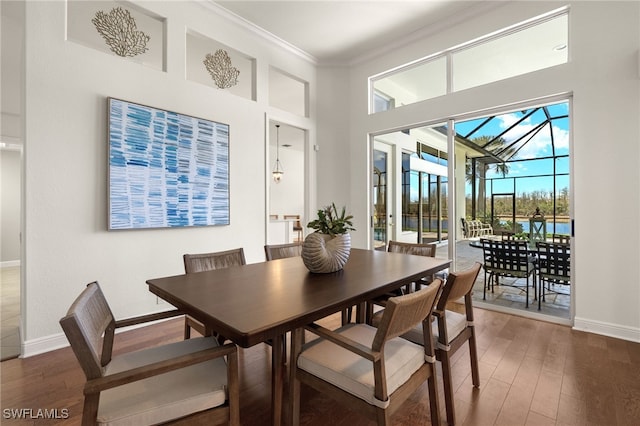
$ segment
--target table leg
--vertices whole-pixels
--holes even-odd
[[[288,413],[289,424],[294,426],[299,424],[300,420],[300,383],[296,377],[296,372],[297,358],[301,351],[304,339],[305,328],[293,329],[291,335],[289,374],[289,390]]]
[[[284,379],[283,381],[285,356],[283,352],[284,335],[277,335],[272,342],[272,390],[272,426],[278,426],[282,424],[282,413],[283,393]]]

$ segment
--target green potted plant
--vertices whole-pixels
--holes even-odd
[[[345,206],[339,211],[334,203],[322,209],[318,210],[316,219],[308,223],[307,227],[316,230],[306,237],[302,248],[302,258],[305,265],[311,272],[320,273],[328,273],[337,271],[343,268],[349,258],[351,246],[351,240],[349,231],[355,230],[352,222],[353,216],[347,214]]]

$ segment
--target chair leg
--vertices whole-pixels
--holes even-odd
[[[538,302],[538,310],[541,310],[541,301],[543,300],[544,296],[542,286],[542,279],[538,274],[538,295],[539,293]]]
[[[377,425],[382,426],[391,425],[390,417],[387,410],[378,407],[377,409],[376,407],[377,417]]]
[[[184,334],[184,338],[185,340],[190,339],[191,333],[191,328],[188,323],[186,318],[185,317]]]
[[[95,425],[97,419],[99,400],[99,394],[91,394],[89,395],[85,395],[83,409],[82,422],[82,426]]]
[[[486,293],[487,287],[489,283],[487,280],[487,273],[485,269],[484,276],[483,294],[483,300],[486,300]],[[490,275],[489,276],[490,278]]]
[[[341,325],[343,325],[343,326],[347,324],[351,321],[352,313],[352,307],[348,307],[350,308],[343,309],[341,315],[342,315],[341,320]]]
[[[439,397],[436,379],[437,372],[435,363],[432,363],[431,376],[427,381],[429,393],[431,425],[439,425],[441,421],[440,419],[439,404]]]
[[[480,387],[479,368],[479,364],[477,352],[477,346],[474,326],[471,326],[471,336],[469,339],[469,343],[470,357],[472,377],[472,382],[475,387]]]
[[[450,360],[449,357],[449,353],[445,351],[441,351],[441,359],[443,378],[444,391],[446,412],[447,422],[450,426],[455,424],[455,411],[452,380]]]

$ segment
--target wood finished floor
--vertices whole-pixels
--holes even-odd
[[[481,385],[477,390],[471,384],[468,350],[466,345],[454,355],[454,375],[455,401],[459,425],[640,425],[640,344],[576,331],[563,326],[480,309],[476,309]],[[63,420],[16,421],[1,418],[2,425],[79,425],[81,417],[84,376],[70,349],[66,348],[25,359],[12,359],[0,363],[2,410],[14,408],[69,409],[70,418]],[[241,419],[242,425],[265,425],[270,417],[270,347],[262,345],[240,350]],[[302,390],[301,425],[341,425],[356,426],[374,424],[303,385]],[[172,320],[160,324],[119,334],[116,340],[116,352],[128,351],[182,339],[183,320]],[[428,392],[424,384],[392,418],[395,425],[429,425]],[[338,326],[339,318],[335,315],[322,321],[325,326]],[[438,385],[442,394],[441,379]]]

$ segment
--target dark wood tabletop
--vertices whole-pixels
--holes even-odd
[[[446,259],[425,257],[358,249],[352,249],[350,257],[343,270],[327,274],[309,273],[300,257],[289,258],[197,273],[147,280],[150,291],[173,305],[198,319],[242,347],[249,347],[354,305],[384,294],[405,284],[448,267],[451,262]]]

